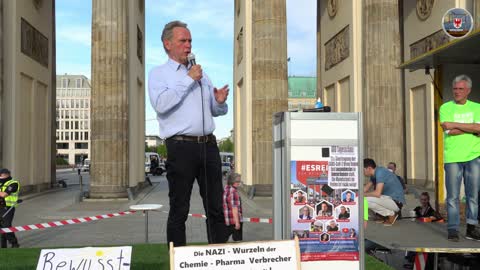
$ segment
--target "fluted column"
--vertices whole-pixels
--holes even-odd
[[[4,123],[3,116],[4,118],[3,109],[3,95],[4,91],[3,87],[4,83],[3,82],[4,66],[3,49],[4,39],[3,20],[0,20],[0,127],[4,127]],[[4,166],[3,157],[3,129],[0,128],[0,166]],[[3,18],[3,1],[0,1],[0,18]]]
[[[252,147],[253,151],[253,184],[257,187],[257,191],[261,192],[263,186],[268,194],[268,192],[273,182],[272,171],[272,117],[275,112],[284,111],[288,110],[287,61],[286,14],[286,4],[285,0],[264,0],[260,1],[253,1],[252,7],[253,17],[252,32],[253,30],[252,45],[253,49],[252,60],[252,100],[253,130],[252,139],[253,143]]]
[[[92,5],[93,12],[92,17],[92,84],[91,107],[91,158],[92,164],[91,171],[90,194],[91,198],[112,198],[127,197],[128,177],[128,93],[127,81],[128,63],[128,57],[127,0],[93,0]]]
[[[405,166],[405,134],[404,111],[403,103],[405,98],[401,86],[401,71],[396,68],[401,62],[401,40],[400,36],[398,0],[364,0],[364,36],[363,40],[364,58],[364,104],[363,102],[365,144],[366,150],[365,155],[376,160],[379,165],[385,166],[390,161],[396,162],[401,174]]]
[[[322,15],[320,7],[321,7],[321,3],[320,5],[321,0],[317,0],[317,8],[316,17],[317,15],[316,24],[316,51],[317,55],[316,57],[317,62],[316,69],[317,83],[316,98],[320,97],[323,102],[324,102],[323,98],[322,83],[321,77],[322,73],[322,63],[321,54],[323,46],[322,44],[321,35],[321,15]]]
[[[475,29],[477,30],[480,29],[480,2],[479,0],[475,0],[477,1],[474,1],[474,11],[472,15],[474,16]]]

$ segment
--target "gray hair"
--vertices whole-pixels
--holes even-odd
[[[161,38],[162,42],[162,43],[166,40],[171,40],[173,36],[173,29],[176,27],[180,27],[188,29],[187,26],[187,24],[177,20],[173,21],[172,21],[166,24],[162,32]],[[168,55],[168,51],[164,44],[164,47],[165,51]]]
[[[240,178],[241,176],[240,174],[236,173],[232,173],[228,175],[227,180],[227,185],[232,185],[237,182],[241,182]]]
[[[453,82],[452,83],[452,87],[455,87],[455,84],[461,81],[465,81],[467,85],[467,88],[471,89],[472,87],[472,81],[470,77],[464,74],[463,74],[454,78]]]

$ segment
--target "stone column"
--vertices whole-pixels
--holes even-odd
[[[320,4],[321,0],[317,0],[317,10],[316,17],[317,15],[316,26],[316,51],[317,55],[316,57],[317,63],[316,67],[317,85],[316,98],[320,97],[323,103],[324,102],[323,97],[323,95],[321,77],[322,72],[321,57],[322,46],[321,33],[321,15]]]
[[[4,18],[3,13],[3,1],[0,1],[0,18],[2,18],[0,21],[0,127],[5,127],[3,119],[4,116],[3,111],[3,95],[4,91],[3,87],[4,85],[3,80],[4,74],[3,69],[4,71],[3,47],[4,41],[3,18]],[[0,128],[0,167],[4,167],[3,150],[3,130],[4,129]]]
[[[475,0],[474,3],[474,12],[473,12],[475,27],[473,28],[477,30],[480,29],[480,0]]]
[[[56,4],[55,6],[56,1],[51,1],[52,9],[52,42],[52,55],[51,66],[52,70],[51,75],[51,109],[51,123],[56,123],[56,80],[56,20],[55,16]],[[54,136],[56,133],[56,126],[52,124],[50,128],[52,136],[50,137],[51,142],[50,155],[51,153],[50,170],[50,187],[54,188],[52,187],[57,183],[56,176],[56,136]]]
[[[91,163],[90,198],[116,198],[127,197],[127,189],[129,181],[128,162],[128,96],[127,77],[128,53],[127,0],[92,0],[92,84],[91,107]]]
[[[364,74],[364,95],[363,110],[364,114],[365,156],[373,158],[379,165],[386,166],[389,161],[396,162],[401,174],[405,165],[405,129],[403,104],[404,100],[403,90],[401,86],[401,71],[395,68],[401,63],[401,45],[398,0],[365,0],[363,8],[364,16],[363,30]]]
[[[253,52],[252,59],[252,107],[253,123],[252,127],[253,171],[253,183],[256,187],[257,195],[261,195],[262,193],[271,194],[273,180],[272,169],[272,120],[274,112],[285,111],[288,109],[287,64],[286,9],[286,4],[285,0],[263,0],[261,1],[253,1],[252,8],[253,15],[252,32],[253,32],[252,41]]]

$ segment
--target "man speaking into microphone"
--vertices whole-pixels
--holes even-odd
[[[224,221],[222,198],[223,191],[222,182],[221,161],[215,136],[213,134],[215,127],[213,117],[227,114],[228,108],[226,101],[229,93],[228,84],[219,89],[215,88],[200,66],[195,63],[195,59],[191,51],[192,47],[192,40],[190,32],[185,23],[178,21],[172,21],[165,25],[162,34],[162,40],[164,48],[169,58],[166,63],[151,70],[149,74],[149,91],[150,101],[157,114],[160,130],[160,137],[166,139],[167,155],[166,169],[169,188],[169,199],[170,207],[167,225],[167,243],[173,242],[174,246],[186,246],[185,223],[188,217],[193,182],[197,179],[206,215],[207,235],[209,243],[220,243],[225,242],[226,227]]]

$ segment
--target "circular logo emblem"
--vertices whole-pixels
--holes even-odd
[[[470,13],[466,10],[462,8],[453,8],[448,10],[443,17],[442,24],[443,29],[446,34],[453,38],[461,38],[467,35],[472,31],[473,27],[473,19]]]

